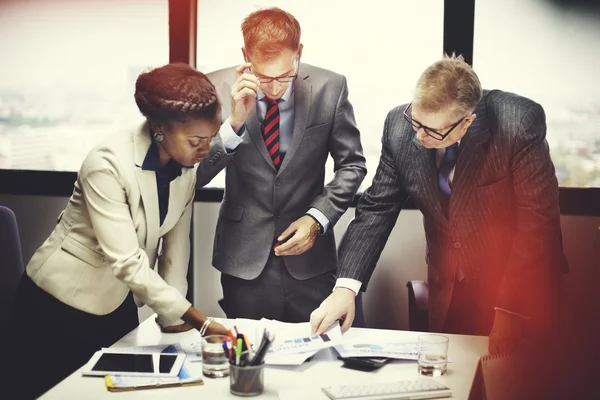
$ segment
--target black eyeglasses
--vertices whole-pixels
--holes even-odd
[[[292,82],[298,77],[299,65],[299,59],[298,61],[295,70],[296,70],[296,74],[279,77],[266,77],[257,75],[250,67],[250,70],[258,79],[260,83],[264,84],[268,84],[274,81],[275,80],[279,82],[280,83],[288,83]]]
[[[274,78],[270,77],[261,77],[257,76],[258,79],[260,83],[265,84],[271,83],[275,80],[279,82],[280,83],[289,83],[293,81],[297,78],[298,75],[291,75],[287,76]]]
[[[412,125],[414,129],[418,131],[422,128],[426,134],[435,139],[439,141],[443,141],[467,116],[463,117],[451,126],[447,132],[442,133],[435,129],[426,126],[417,121],[407,114],[409,108],[411,107],[412,103],[409,103],[403,113],[404,119]]]

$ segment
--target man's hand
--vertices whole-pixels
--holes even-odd
[[[276,256],[289,256],[302,254],[310,249],[313,245],[316,239],[319,227],[316,221],[311,216],[306,215],[293,222],[277,239],[277,241],[281,241],[285,240],[293,234],[288,241],[276,247],[274,251]]]
[[[489,337],[489,346],[488,351],[490,355],[510,352],[518,348],[523,338],[523,329],[520,317],[512,315],[501,310],[496,310],[493,325]]]
[[[341,327],[342,333],[346,332],[351,326],[355,316],[355,293],[350,289],[342,287],[337,287],[332,294],[327,297],[321,304],[320,307],[312,312],[310,318],[312,335],[320,335],[324,332],[338,319],[343,319],[344,321]]]
[[[245,63],[236,68],[237,78],[231,90],[231,114],[229,119],[232,129],[237,133],[244,124],[250,112],[255,105],[257,93],[259,89],[259,81],[257,77],[244,71],[252,65],[251,63]]]

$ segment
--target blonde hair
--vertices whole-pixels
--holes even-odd
[[[443,58],[430,66],[423,72],[417,83],[413,101],[414,106],[426,113],[434,113],[450,109],[457,117],[461,117],[475,109],[482,96],[482,88],[478,77],[471,67],[466,63],[461,55],[457,56],[453,53],[450,57],[446,53]]]
[[[299,23],[293,15],[276,7],[256,11],[248,15],[242,22],[241,27],[246,51],[263,60],[268,61],[278,56],[283,50],[290,49],[294,51],[298,50],[300,46],[301,29]]]

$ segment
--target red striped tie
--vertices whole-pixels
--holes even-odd
[[[261,128],[265,144],[273,162],[273,164],[278,171],[281,163],[279,132],[279,126],[280,116],[277,102],[273,100],[267,99],[267,110]]]

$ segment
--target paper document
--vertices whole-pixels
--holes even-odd
[[[373,343],[358,342],[354,343],[346,343],[335,346],[335,350],[343,357],[383,357],[397,359],[414,360],[418,360],[418,348],[419,344],[415,342],[402,342],[380,343],[375,344]]]
[[[311,335],[311,327],[309,322],[301,323],[286,323],[279,321],[266,319],[264,318],[259,321],[247,319],[237,319],[233,321],[227,321],[226,326],[229,328],[235,326],[239,332],[245,333],[253,344],[257,346],[263,331],[267,329],[275,334],[275,339],[265,358],[265,365],[285,365],[289,366],[300,365],[315,354],[321,349],[333,346],[340,343],[342,336],[341,329],[337,321],[333,326],[322,335],[318,336]]]
[[[286,323],[274,320],[263,319],[259,321],[247,319],[236,319],[234,320],[224,320],[223,325],[230,328],[235,326],[238,332],[245,334],[254,347],[258,346],[264,329],[267,329],[275,334],[275,339],[265,358],[265,365],[300,365],[317,353],[321,349],[335,346],[341,343],[342,335],[340,326],[337,321],[321,336],[311,335],[311,327],[309,322],[301,323]],[[202,360],[201,351],[201,336],[196,330],[194,333],[190,332],[177,343],[156,345],[110,348],[102,349],[109,352],[132,351],[150,353],[178,353],[186,354],[186,362],[197,362]]]
[[[334,346],[340,343],[342,336],[340,325],[337,321],[325,332],[321,335],[312,335],[310,323],[286,324],[274,321],[268,329],[276,334],[275,340],[268,354],[285,354],[302,353],[312,351],[316,351],[325,348]]]

